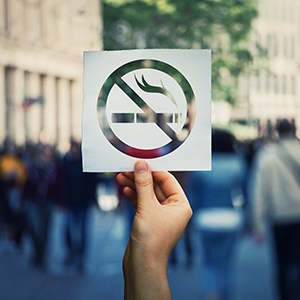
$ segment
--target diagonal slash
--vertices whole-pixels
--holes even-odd
[[[119,87],[136,105],[143,110],[144,113],[146,113],[143,107],[145,107],[149,108],[151,114],[155,116],[162,115],[157,113],[137,94],[122,78],[118,77],[115,82]],[[155,123],[169,138],[173,140],[174,138],[174,132],[176,135],[176,132],[169,126],[164,126],[167,125],[166,122],[155,122]]]

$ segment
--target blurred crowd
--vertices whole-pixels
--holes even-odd
[[[66,253],[65,264],[69,265],[74,264],[80,273],[84,271],[86,252],[86,244],[88,209],[95,201],[95,191],[98,179],[96,174],[82,172],[81,144],[75,141],[71,141],[69,151],[61,156],[54,146],[43,144],[28,144],[23,148],[18,148],[12,139],[7,138],[4,142],[0,157],[0,230],[4,251],[22,250],[22,241],[26,234],[30,239],[33,248],[31,262],[36,268],[46,268],[46,261],[52,212],[55,206],[65,209],[64,236]]]
[[[193,218],[185,233],[186,263],[189,268],[193,263],[193,248],[191,242],[191,233],[198,232],[201,245],[201,299],[217,299],[228,300],[232,299],[233,281],[233,268],[236,257],[236,249],[241,237],[246,234],[252,236],[258,244],[264,242],[266,235],[271,236],[275,257],[274,265],[277,272],[277,293],[280,300],[300,299],[300,244],[299,240],[300,230],[300,143],[296,135],[296,125],[294,120],[280,119],[274,124],[269,121],[266,127],[261,129],[261,136],[255,140],[245,141],[239,141],[228,131],[215,128],[212,132],[212,170],[208,172],[184,172],[174,173],[185,189],[194,212]],[[170,257],[170,262],[176,264],[177,259],[176,248]]]
[[[238,241],[243,234],[251,234],[258,243],[263,243],[265,234],[265,225],[269,224],[275,246],[279,299],[299,299],[300,291],[300,241],[295,237],[300,236],[300,143],[296,136],[296,123],[292,120],[283,119],[274,124],[270,122],[256,140],[238,141],[233,134],[223,129],[212,129],[212,172],[173,172],[184,189],[193,209],[194,215],[184,234],[184,242],[186,253],[186,269],[193,267],[195,257],[192,236],[196,234],[201,243],[201,299],[231,299],[233,265]],[[101,174],[82,173],[82,163],[81,146],[79,142],[71,141],[69,150],[65,154],[58,153],[54,146],[42,144],[28,144],[22,148],[18,148],[12,139],[7,138],[3,144],[0,157],[0,240],[7,249],[22,249],[22,241],[25,235],[29,237],[33,248],[31,263],[37,268],[46,268],[47,252],[53,207],[59,207],[65,210],[65,218],[63,231],[65,252],[65,266],[73,265],[79,272],[83,273],[87,255],[87,224],[89,216],[89,207],[96,203],[97,188],[100,182],[111,185]],[[133,219],[133,210],[124,204],[120,187],[117,193],[121,202],[119,207],[127,216],[129,226]],[[178,265],[178,252],[175,248],[170,257],[170,264],[174,266]]]

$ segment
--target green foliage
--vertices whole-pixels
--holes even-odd
[[[253,55],[248,46],[248,40],[252,22],[257,15],[256,4],[255,0],[127,0],[103,0],[104,36],[104,46],[106,50],[144,48],[195,48],[212,49],[213,57],[212,71],[213,85],[213,100],[225,100],[233,104],[236,98],[237,78],[245,72],[253,60]]]

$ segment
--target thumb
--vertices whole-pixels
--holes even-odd
[[[154,194],[153,186],[153,182],[151,170],[149,164],[145,161],[140,160],[135,163],[134,170],[135,185],[137,194],[137,202],[138,206],[143,200],[143,203],[147,202],[148,200],[153,198]]]

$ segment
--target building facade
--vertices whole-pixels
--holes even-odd
[[[240,81],[239,94],[239,104],[235,112],[236,117],[259,120],[263,127],[268,121],[275,125],[277,118],[284,118],[295,119],[296,125],[300,126],[300,18],[300,0],[257,0],[259,16],[254,23],[254,29],[252,33],[252,45],[258,43],[267,50],[267,60],[260,60],[257,56],[247,76]]]
[[[68,144],[71,137],[81,139],[81,120],[83,96],[82,87],[83,65],[82,66],[83,50],[98,50],[102,48],[102,39],[101,8],[99,0],[5,0],[0,0],[0,143],[7,136],[14,138],[19,145],[29,141],[36,142],[40,140],[58,145],[59,149],[64,150]]]

